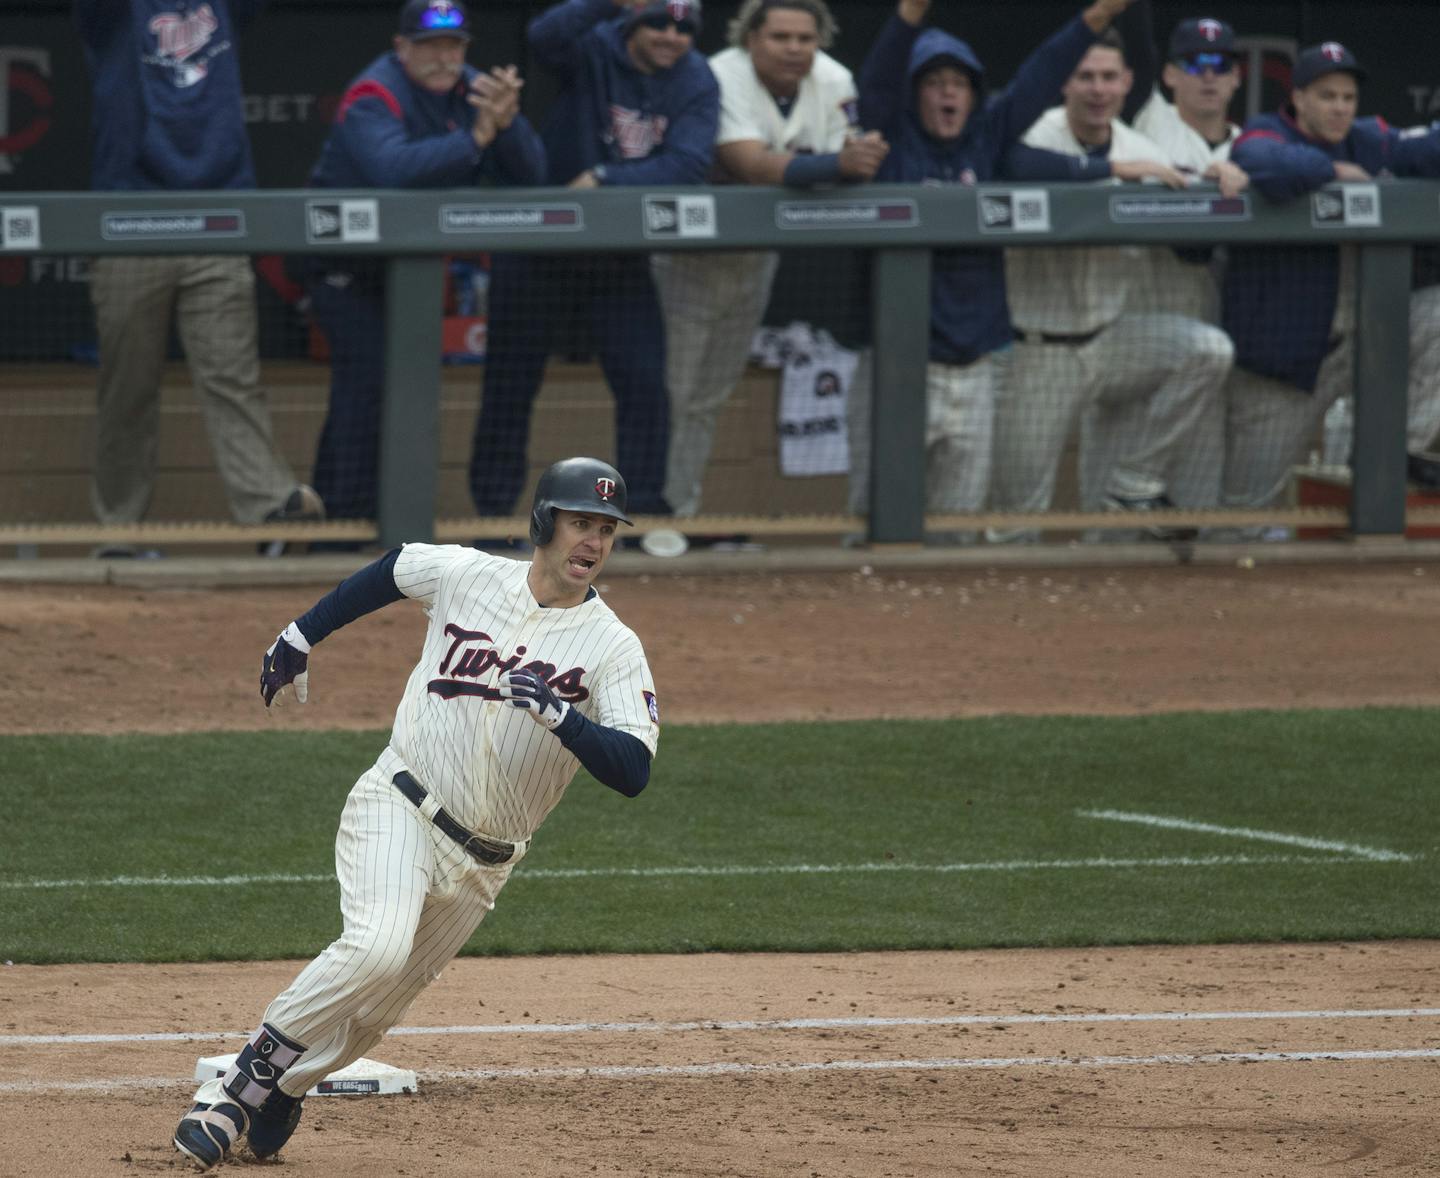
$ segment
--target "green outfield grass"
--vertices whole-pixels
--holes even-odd
[[[580,775],[467,950],[475,952],[825,950],[1440,936],[1440,815],[1432,767],[1440,763],[1440,726],[1429,710],[1373,709],[1354,711],[1199,714],[1128,718],[1039,718],[667,728],[649,791],[630,802]],[[339,931],[332,842],[344,794],[386,740],[377,733],[0,737],[0,958],[21,962],[208,960],[311,956]]]

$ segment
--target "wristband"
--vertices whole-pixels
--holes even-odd
[[[801,154],[793,157],[786,166],[783,175],[783,183],[789,186],[805,187],[842,180],[838,154],[811,155]]]

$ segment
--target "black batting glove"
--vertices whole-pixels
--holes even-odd
[[[304,704],[308,699],[308,655],[312,647],[293,621],[276,639],[265,653],[260,678],[260,693],[267,709],[273,704],[283,705],[291,692],[299,703]]]

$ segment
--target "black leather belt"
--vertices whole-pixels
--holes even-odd
[[[1074,333],[1026,332],[1017,328],[1014,332],[1015,339],[1019,342],[1077,346],[1084,345],[1096,338],[1105,329],[1102,327],[1086,333]]]
[[[512,843],[475,834],[456,821],[443,807],[435,805],[430,817],[435,826],[457,843],[480,863],[490,866],[504,865],[516,857],[517,847]],[[430,808],[425,805],[429,793],[406,771],[402,770],[393,775],[393,784],[410,802],[423,812]]]

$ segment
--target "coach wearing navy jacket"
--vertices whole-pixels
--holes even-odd
[[[323,518],[323,506],[311,487],[300,485],[275,446],[267,401],[259,382],[254,274],[245,255],[184,254],[99,257],[91,268],[91,290],[99,341],[97,448],[91,495],[95,517],[105,524],[139,523],[148,511],[154,485],[159,431],[159,392],[172,316],[189,364],[231,513],[239,523]],[[93,83],[93,188],[105,191],[177,191],[254,188],[255,180],[244,119],[238,57],[238,32],[263,8],[262,0],[212,0],[196,5],[168,0],[76,0],[73,11]],[[96,556],[135,556],[132,546],[118,543],[97,549]]]
[[[1335,398],[1351,391],[1354,360],[1354,248],[1330,246],[1232,247],[1223,293],[1223,325],[1236,345],[1236,364],[1226,388],[1227,426],[1223,506],[1260,509],[1277,501],[1289,471]],[[1294,69],[1292,102],[1276,113],[1252,117],[1232,150],[1232,160],[1250,175],[1253,187],[1271,201],[1294,200],[1333,183],[1392,176],[1440,176],[1440,129],[1402,134],[1378,118],[1356,119],[1358,90],[1365,73],[1351,51],[1337,42],[1328,42],[1301,51]],[[1408,435],[1410,478],[1426,485],[1440,486],[1440,465],[1421,453],[1440,426],[1440,288],[1430,287],[1412,294],[1410,321],[1411,351]]]
[[[494,255],[490,292],[491,320],[482,403],[470,470],[472,497],[481,516],[509,516],[524,485],[531,410],[558,327],[572,342],[578,327],[597,354],[616,407],[616,465],[626,472],[632,513],[668,513],[663,494],[668,431],[664,326],[646,255],[637,254],[533,257]],[[629,8],[620,0],[566,0],[533,19],[527,37],[538,61],[557,75],[563,87],[544,130],[550,183],[577,188],[703,184],[711,163],[719,116],[719,88],[703,56],[692,47],[700,22],[700,0],[654,0]]]
[[[464,63],[472,28],[468,11],[455,0],[409,0],[402,7],[392,50],[377,58],[348,85],[310,181],[320,188],[427,188],[483,185],[541,186],[545,181],[545,150],[538,135],[519,111],[520,80],[513,65],[481,72]],[[372,518],[376,515],[379,422],[382,397],[384,321],[383,261],[375,258],[337,255],[310,259],[306,272],[313,314],[331,346],[331,400],[315,460],[314,481],[334,518]]]

